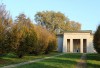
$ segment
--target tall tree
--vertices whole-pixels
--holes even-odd
[[[3,25],[7,27],[11,25],[12,23],[12,19],[10,15],[10,12],[6,10],[6,5],[2,4],[0,4],[0,21],[2,24]]]
[[[15,21],[16,22],[12,29],[12,36],[11,36],[13,40],[12,41],[12,47],[14,50],[14,51],[19,58],[21,58],[26,54],[32,51],[33,49],[37,38],[36,33],[34,29],[34,25],[32,24],[30,19],[25,16],[27,15],[23,14],[20,14]]]
[[[81,24],[77,22],[73,21],[70,21],[66,23],[64,27],[64,30],[67,31],[76,31],[81,29]]]
[[[94,45],[95,50],[100,54],[100,25],[99,25],[94,35],[93,43]]]
[[[59,28],[62,28],[63,24],[64,23],[69,19],[65,17],[64,14],[60,13],[61,12],[48,11],[42,11],[44,12],[39,12],[35,15],[35,19],[38,24],[44,26],[42,27],[46,27],[49,31],[54,31]]]
[[[0,4],[0,53],[2,54],[3,52],[3,54],[7,52],[8,52],[10,47],[9,46],[9,42],[8,41],[10,40],[8,40],[10,36],[7,36],[11,33],[9,32],[10,30],[11,25],[12,21],[12,17],[11,19],[9,12],[6,10],[6,6],[4,4]]]
[[[51,11],[41,11],[43,12],[39,12],[35,15],[35,19],[36,23],[39,23],[37,24],[44,26],[42,27],[46,27],[46,29],[49,29],[47,30],[54,32],[58,32],[56,31],[60,29],[61,31],[70,30],[68,31],[72,30],[70,31],[75,30],[80,30],[81,28],[81,26],[78,22],[70,21],[69,20],[63,13]]]

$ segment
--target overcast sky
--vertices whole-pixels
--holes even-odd
[[[6,5],[6,9],[11,12],[10,13],[12,16],[14,20],[16,16],[20,14],[18,13],[24,13],[29,17],[31,18],[34,23],[35,23],[34,19],[34,15],[39,11],[44,11],[49,10],[47,11],[51,10],[49,11],[53,10],[54,11],[59,11],[61,12],[71,20],[73,20],[77,22],[80,22],[82,25],[82,30],[91,30],[95,31],[97,27],[100,23],[100,0],[0,0],[0,3],[4,3]]]

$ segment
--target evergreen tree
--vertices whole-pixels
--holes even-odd
[[[95,50],[100,54],[100,25],[99,25],[94,35],[94,39],[93,42]]]

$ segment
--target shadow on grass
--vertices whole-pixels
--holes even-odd
[[[9,59],[4,59],[0,58],[0,67],[11,64],[13,64],[13,61]]]
[[[87,54],[87,62],[88,68],[100,68],[100,54]]]
[[[68,64],[72,64],[70,65],[78,63],[77,62],[72,60],[64,59],[56,58],[54,59],[48,59],[42,62],[49,63],[50,63],[54,64],[52,63],[57,64],[65,64],[63,65]]]
[[[77,62],[75,61],[64,59],[49,59],[39,62],[28,64],[18,67],[15,68],[72,68],[76,66]]]
[[[24,66],[16,67],[14,68],[56,68],[56,67],[48,65],[47,65],[40,63],[31,63],[33,64],[28,64]]]
[[[87,54],[88,61],[89,60],[93,60],[100,61],[100,54]]]
[[[81,58],[81,55],[83,54],[79,53],[69,53],[61,56],[59,56],[57,57],[64,58],[68,58],[77,59]]]
[[[17,68],[66,68],[66,66],[68,66],[68,68],[73,68],[72,66],[75,66],[78,63],[75,61],[76,59],[80,59],[80,58],[82,54],[74,53],[73,54],[72,53],[68,53],[61,56],[55,57],[55,58],[48,59],[40,62],[36,62],[37,63],[27,64],[27,65],[24,65],[20,67],[17,67]],[[24,61],[23,59],[18,59],[18,61],[14,55],[13,57],[9,55],[7,57],[8,57],[8,59],[5,59],[5,60],[4,59],[1,59],[2,61],[7,61],[7,62],[5,62],[7,66],[8,64],[14,64],[14,63],[17,63],[17,62]],[[9,57],[12,57],[13,59],[9,59]],[[31,57],[32,59],[33,57]],[[4,63],[3,64],[4,65]],[[14,58],[15,58],[15,59]],[[75,59],[75,60],[74,60]],[[16,62],[15,62],[16,61]]]
[[[87,68],[100,68],[100,64],[95,64],[87,63],[88,67],[87,65]]]

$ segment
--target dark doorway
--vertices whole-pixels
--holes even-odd
[[[86,49],[87,45],[87,40],[85,39],[83,39],[83,52],[86,53],[87,47]]]
[[[73,48],[75,53],[79,53],[80,51],[80,39],[73,39]]]
[[[70,52],[70,39],[67,39],[67,52]]]

